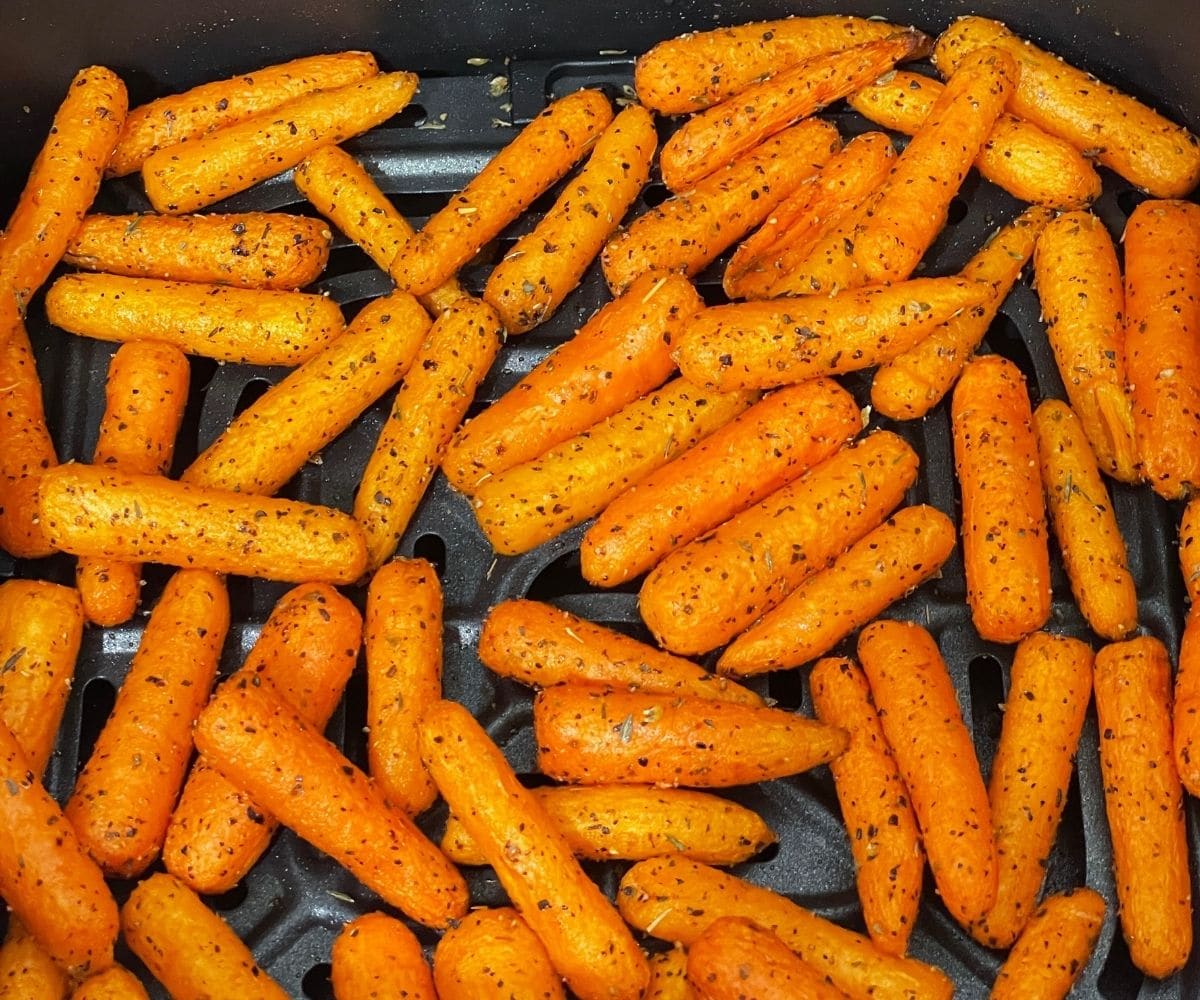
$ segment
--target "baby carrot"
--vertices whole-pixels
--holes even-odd
[[[1101,738],[1099,748],[1122,929],[1134,966],[1153,978],[1164,978],[1184,966],[1192,948],[1193,928],[1187,840],[1181,788],[1172,755],[1170,665],[1166,649],[1157,639],[1143,637],[1103,647],[1095,658],[1094,693]]]
[[[479,172],[469,184],[400,247],[388,270],[399,289],[416,294],[428,293],[450,278],[483,247],[529,207],[533,201],[567,173],[611,123],[613,116],[608,98],[600,90],[582,90],[553,102]]]
[[[186,356],[176,347],[155,341],[134,341],[122,345],[111,358],[105,391],[106,403],[93,456],[93,465],[124,472],[165,475],[169,470],[189,391],[190,369]],[[112,626],[128,621],[136,611],[140,595],[142,564],[81,558],[76,565],[76,582],[87,618],[97,625]]]
[[[999,871],[997,901],[971,931],[976,940],[994,949],[1011,947],[1033,914],[1067,795],[1078,741],[1091,693],[1092,651],[1084,642],[1039,631],[1021,641],[1014,656],[1000,741],[992,769],[989,794]]]
[[[1179,538],[1179,557],[1185,588],[1191,602],[1181,640],[1174,692],[1173,735],[1176,763],[1183,786],[1191,794],[1200,796],[1200,607],[1197,602],[1200,585],[1200,502],[1192,501],[1185,509],[1181,520]]]
[[[964,725],[954,687],[937,645],[927,630],[910,623],[880,620],[862,631],[857,651],[878,709],[880,722],[910,796],[938,891],[951,915],[965,926],[977,921],[989,911],[997,898],[997,865],[989,802],[971,736]]]
[[[478,642],[478,656],[490,670],[533,687],[543,688],[566,683],[590,684],[624,688],[635,691],[727,700],[750,705],[762,705],[760,696],[728,679],[713,674],[698,665],[543,603],[527,600],[507,600],[493,607],[485,619]]]
[[[845,290],[859,288],[866,280],[853,256],[855,234],[865,219],[878,193],[879,183],[854,202],[843,205],[837,219],[801,254],[797,253],[788,270],[780,272],[769,287],[765,297],[778,298],[786,296],[799,297],[815,295],[834,295]]]
[[[569,340],[540,363],[513,388],[461,429],[447,449],[442,467],[452,486],[461,491],[472,494],[485,479],[524,463],[584,431],[661,385],[676,367],[670,355],[685,324],[704,304],[689,282],[680,276],[647,275],[631,286],[627,292],[602,308]]]
[[[620,113],[598,139],[584,168],[571,180],[556,202],[531,232],[520,238],[491,273],[482,297],[497,310],[509,334],[524,333],[548,319],[578,283],[647,182],[657,140],[652,115],[644,108],[634,104]]]
[[[412,1000],[438,1000],[432,973],[417,938],[401,921],[379,912],[366,914],[345,925],[333,943],[331,958],[331,981],[335,1000],[385,1000],[390,997]]]
[[[1058,400],[1045,400],[1034,413],[1034,428],[1037,438],[1042,477],[1051,520],[1076,601],[1092,629],[1108,640],[1122,639],[1136,628],[1138,617],[1137,594],[1129,568],[1125,544],[1114,513],[1110,496],[1078,418],[1066,404]]]
[[[161,148],[143,161],[141,171],[146,194],[155,211],[167,214],[192,213],[296,166],[313,150],[327,144],[338,144],[380,124],[401,111],[410,102],[419,81],[414,73],[399,72],[380,74],[340,86],[304,94],[275,107],[180,144]]]
[[[603,511],[581,541],[580,555],[584,579],[602,586],[616,586],[648,570],[672,550],[691,541],[794,480],[831,455],[861,429],[861,416],[852,396],[831,380],[820,379],[781,389],[763,399],[697,445],[622,494]]]
[[[425,714],[422,730],[422,757],[448,805],[494,870],[509,899],[542,943],[554,967],[581,1000],[634,1000],[641,998],[649,979],[648,964],[615,909],[578,865],[565,838],[532,794],[522,786],[502,753],[468,711],[457,703],[442,701]]]
[[[40,517],[55,546],[76,555],[113,560],[151,562],[288,581],[355,582],[366,568],[365,539],[350,516],[327,507],[200,488],[155,476],[122,474],[74,464],[57,468],[45,477],[40,491]]]
[[[71,1000],[149,1000],[148,994],[138,979],[124,967],[114,966],[82,982],[71,995]]]
[[[475,910],[445,934],[439,942],[434,956],[434,976],[439,1000],[508,1000],[519,997],[541,1000],[563,1000],[564,994],[561,982],[542,943],[518,913],[510,908]]]
[[[880,952],[903,957],[917,918],[926,861],[908,791],[882,730],[865,674],[850,659],[826,658],[819,660],[809,676],[815,715],[828,725],[839,727],[849,734],[849,749],[830,764],[856,870],[856,883],[868,935]]]
[[[1102,929],[1106,908],[1104,899],[1091,889],[1080,888],[1050,897],[1036,912],[999,972],[990,995],[990,1000],[1028,1000],[1033,997],[1049,1000],[1065,1000],[1076,980],[1087,965]]]
[[[972,619],[980,636],[991,641],[1012,643],[1044,625],[1050,615],[1050,577],[1047,532],[1030,403],[1022,374],[1012,362],[993,354],[968,363],[954,392],[952,403],[955,460],[962,501],[962,546]]]
[[[808,578],[778,605],[732,642],[718,660],[719,671],[741,676],[798,666],[822,656],[853,632],[937,573],[954,548],[956,535],[954,523],[937,509],[923,505],[902,509],[850,546],[827,568]]]
[[[651,981],[644,1000],[696,1000],[696,995],[686,978],[687,966],[687,954],[681,947],[674,947],[669,950],[649,956],[651,971]]]
[[[65,971],[57,965],[49,954],[21,923],[18,919],[10,915],[7,933],[0,951],[0,1000],[66,1000],[70,992],[70,981]]]
[[[647,577],[638,598],[642,617],[659,642],[671,651],[687,655],[703,653],[723,645],[781,601],[807,577],[828,565],[846,548],[879,524],[899,503],[916,476],[918,458],[908,444],[891,432],[880,431],[838,452],[795,481],[707,534],[668,555]]]

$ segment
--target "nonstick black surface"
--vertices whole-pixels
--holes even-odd
[[[549,100],[585,85],[602,86],[615,99],[629,99],[633,54],[671,33],[799,10],[772,3],[667,3],[648,11],[625,4],[502,4],[481,13],[457,2],[415,9],[378,3],[338,4],[316,11],[259,4],[192,4],[185,12],[116,3],[84,10],[59,2],[27,6],[9,1],[0,13],[0,81],[8,85],[0,120],[12,138],[0,168],[0,195],[13,200],[67,79],[80,64],[105,61],[128,78],[134,101],[309,51],[354,47],[376,50],[384,67],[425,71],[414,105],[381,129],[349,144],[406,216],[419,225]],[[437,564],[445,591],[445,693],[477,713],[519,772],[536,781],[528,691],[483,669],[474,653],[481,618],[499,600],[527,595],[645,638],[636,610],[636,584],[599,593],[581,580],[577,548],[582,526],[522,557],[495,559],[465,502],[438,476],[399,549]],[[1183,23],[1186,6],[1154,2],[1123,13],[1113,2],[1042,12],[1002,2],[961,8],[938,2],[915,12],[895,2],[851,12],[886,15],[937,32],[954,12],[998,15],[1196,128],[1200,90],[1183,45],[1200,27]],[[378,900],[336,865],[285,831],[240,887],[211,901],[292,996],[329,998],[329,944],[344,922],[378,907]],[[852,865],[829,774],[824,770],[730,794],[765,815],[782,842],[735,873],[782,892],[838,922],[861,929]],[[1166,982],[1148,981],[1133,968],[1115,921],[1115,896],[1096,745],[1095,714],[1090,714],[1046,883],[1047,893],[1086,883],[1103,894],[1111,907],[1099,945],[1073,996],[1115,1000],[1200,998],[1200,959]],[[929,626],[942,647],[986,772],[998,738],[1012,649],[980,641],[969,622],[960,555],[956,552],[941,574],[887,614]],[[52,431],[63,459],[89,459],[103,406],[103,385],[113,345],[73,337],[48,326],[38,297],[29,316]],[[1184,601],[1174,550],[1178,511],[1146,489],[1110,484],[1138,586],[1142,627],[1177,651]],[[88,630],[48,783],[64,800],[108,713],[141,633],[145,612],[126,627]],[[176,449],[176,473],[286,370],[228,365],[192,358],[192,395]],[[1025,372],[1034,401],[1065,395],[1039,317],[1038,301],[1026,278],[1014,289],[989,332],[985,349],[1006,355]],[[911,952],[947,970],[964,998],[984,998],[1003,956],[979,947],[949,918],[929,882]],[[390,401],[390,394],[285,487],[282,495],[347,508]],[[960,266],[992,230],[1019,214],[1020,203],[972,173],[951,210],[950,224],[926,259],[924,274],[946,274]],[[609,298],[595,267],[552,322],[506,345],[471,412],[496,399]],[[929,503],[957,518],[947,405],[921,422],[902,424],[872,418],[908,438],[922,457],[922,474],[906,502]],[[319,289],[341,302],[348,316],[391,285],[363,253],[340,236]],[[237,668],[284,585],[230,578],[233,622],[221,670]],[[365,682],[360,668],[327,732],[358,765],[365,765]],[[219,209],[312,211],[285,175],[229,200]],[[464,284],[478,294],[491,266],[553,200],[553,191],[465,270]],[[1108,172],[1096,211],[1117,236],[1142,195]],[[1055,552],[1052,630],[1090,640]],[[783,706],[811,713],[806,671],[790,670],[754,682]],[[0,574],[73,582],[73,559],[14,562],[0,553]],[[148,209],[136,178],[106,184],[97,210],[118,212]],[[505,899],[489,869],[469,872],[473,904],[498,906]],[[721,260],[697,281],[707,301],[720,303]],[[148,567],[143,609],[152,607],[170,571]],[[846,137],[868,129],[863,118],[835,107],[830,114]],[[605,863],[587,867],[611,894],[624,866]],[[635,212],[666,197],[661,184],[651,183]],[[865,404],[870,381],[853,377],[845,381]],[[1198,855],[1196,802],[1189,802],[1193,852]],[[445,813],[435,807],[424,826],[438,833]],[[145,975],[137,961],[123,951],[118,958]],[[114,884],[121,900],[132,884]]]

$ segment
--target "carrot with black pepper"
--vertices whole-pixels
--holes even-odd
[[[335,1000],[363,1000],[393,997],[409,1000],[439,1000],[430,966],[416,937],[401,921],[379,912],[366,914],[344,925],[332,944],[330,978]]]
[[[1106,909],[1104,898],[1089,888],[1079,888],[1050,897],[1036,911],[998,973],[989,1000],[1028,1000],[1033,997],[1046,1000],[1065,1000],[1091,957],[1103,926]]]
[[[696,995],[687,980],[687,954],[681,947],[674,947],[668,950],[650,956],[651,982],[643,1000],[695,1000]]]
[[[1191,501],[1185,509],[1180,522],[1178,555],[1185,588],[1191,603],[1185,621],[1185,627],[1181,638],[1174,693],[1173,722],[1173,740],[1176,765],[1184,788],[1192,795],[1200,795],[1200,609],[1197,605],[1200,597],[1200,501]]]
[[[120,966],[113,966],[107,970],[91,977],[79,985],[71,995],[71,1000],[149,1000],[149,996],[139,980],[126,969]]]
[[[562,982],[552,965],[545,947],[518,913],[510,908],[475,910],[442,937],[436,949],[434,959],[434,976],[439,1000],[508,1000],[517,996],[534,1000],[564,1000]]]
[[[10,915],[8,929],[0,953],[0,1000],[66,1000],[70,992],[70,981],[67,974],[16,917]]]

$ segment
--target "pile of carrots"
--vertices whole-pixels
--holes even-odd
[[[0,584],[0,893],[13,915],[0,955],[0,996],[96,1000],[147,995],[112,956],[118,934],[174,998],[286,995],[201,896],[234,888],[284,825],[346,869],[407,919],[443,931],[431,966],[405,923],[380,911],[348,923],[332,946],[335,996],[662,998],[950,998],[954,986],[940,969],[907,956],[927,863],[949,915],[986,947],[1010,950],[993,997],[1064,997],[1088,961],[1105,917],[1106,901],[1086,887],[1040,899],[1086,711],[1094,694],[1122,929],[1135,966],[1154,978],[1180,970],[1191,952],[1193,917],[1182,791],[1200,794],[1200,617],[1190,612],[1175,677],[1163,642],[1138,632],[1138,597],[1105,479],[1144,484],[1174,502],[1200,490],[1200,208],[1183,200],[1200,181],[1200,139],[986,18],[961,18],[936,39],[877,20],[822,16],[720,29],[664,41],[636,62],[636,103],[617,113],[598,89],[554,101],[416,233],[341,143],[396,116],[419,83],[357,51],[302,59],[128,109],[123,82],[101,66],[77,74],[0,242],[0,547],[23,560],[64,552],[78,557],[76,587],[16,579]],[[483,622],[477,655],[494,673],[532,686],[539,769],[557,783],[530,791],[468,710],[442,698],[442,591],[431,564],[392,556],[438,469],[470,504],[497,554],[516,556],[591,520],[579,546],[583,576],[599,588],[643,578],[638,606],[657,648],[533,600],[505,600]],[[853,854],[866,934],[855,933],[719,869],[750,859],[777,838],[760,816],[710,791],[785,777],[829,764]],[[961,538],[973,625],[983,639],[1016,645],[998,754],[986,784],[945,661],[924,627],[878,616],[940,570]],[[64,806],[43,788],[85,626],[114,627],[136,614],[144,562],[178,567],[151,613],[111,713]],[[61,464],[48,431],[24,311],[61,262],[75,266],[44,291],[48,319],[66,333],[116,342],[93,461]],[[167,478],[190,384],[189,355],[293,369],[230,424],[177,479]],[[895,421],[920,419],[949,396],[962,521],[905,501],[922,460],[898,434],[877,430],[836,376],[872,368],[872,408]],[[597,260],[614,296],[573,337],[474,419],[463,418],[504,341],[549,320]],[[1021,371],[998,355],[975,355],[1007,295],[1029,261],[1067,398],[1032,404]],[[971,168],[1031,206],[991,236],[957,275],[914,276]],[[398,385],[350,512],[276,497],[302,466]],[[303,291],[326,267],[335,225],[396,284],[347,324],[334,301]],[[230,618],[227,573],[292,582],[239,671],[215,685]],[[322,736],[362,650],[368,682],[369,776]],[[293,167],[295,185],[323,217],[198,212]],[[551,208],[494,268],[480,299],[459,286],[459,270],[577,166]],[[1151,195],[1129,217],[1122,271],[1111,235],[1086,207],[1101,193],[1097,161]],[[1076,602],[1103,648],[1051,633],[1049,532],[1055,533]],[[772,706],[736,679],[808,665],[815,719]],[[140,172],[153,214],[88,215],[103,178]],[[899,153],[885,131],[843,140],[819,111],[841,100],[883,128],[912,136]],[[1200,498],[1184,511],[1178,551],[1190,599],[1200,592]],[[513,906],[473,912],[460,865],[492,867]],[[580,859],[632,860],[613,905],[580,866]],[[706,307],[690,280],[731,250],[723,277],[730,304]],[[669,199],[622,225],[656,166]],[[451,815],[438,845],[413,822],[441,796]],[[689,116],[659,150],[654,114]],[[682,947],[647,957],[630,928]],[[105,878],[142,879],[119,910]],[[365,617],[335,588],[367,582]],[[944,82],[896,68],[929,55]],[[688,659],[720,650],[715,674]],[[857,634],[856,658],[832,655]]]

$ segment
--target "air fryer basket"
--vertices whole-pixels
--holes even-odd
[[[0,193],[6,215],[66,84],[76,67],[100,61],[127,79],[133,102],[311,51],[370,48],[384,67],[421,71],[422,88],[410,109],[350,146],[406,216],[418,225],[552,98],[586,85],[601,86],[615,99],[630,99],[633,55],[680,31],[831,8],[808,3],[663,1],[651,10],[626,0],[571,3],[499,0],[482,8],[462,0],[415,6],[376,0],[288,4],[195,0],[187,5],[11,0],[0,9],[0,128],[10,152],[0,164]],[[478,714],[519,772],[536,781],[528,690],[490,674],[474,656],[481,618],[500,599],[530,596],[645,638],[636,609],[636,584],[601,593],[583,583],[577,551],[581,527],[522,557],[497,559],[475,525],[468,503],[437,478],[399,548],[437,564],[445,590],[445,693]],[[1007,0],[963,6],[943,0],[919,5],[886,1],[841,12],[883,16],[937,32],[956,14],[992,15],[1196,128],[1200,123],[1200,78],[1186,56],[1200,44],[1200,23],[1188,23],[1185,5],[1163,0],[1043,5]],[[237,889],[211,901],[293,997],[329,998],[328,949],[342,923],[380,906],[377,899],[337,866],[284,830],[267,856]],[[861,930],[850,857],[829,774],[824,770],[730,793],[762,814],[780,834],[780,844],[735,872]],[[1200,998],[1200,958],[1169,981],[1146,981],[1132,965],[1118,928],[1093,713],[1088,720],[1046,884],[1051,892],[1086,883],[1105,895],[1110,909],[1099,946],[1073,995],[1106,1000]],[[930,627],[945,654],[986,770],[996,747],[1013,648],[980,641],[968,620],[961,557],[957,552],[941,574],[887,614]],[[28,314],[52,430],[63,460],[91,457],[113,345],[72,337],[48,326],[39,296]],[[1178,510],[1143,489],[1110,484],[1139,590],[1141,625],[1177,652],[1185,598],[1174,554]],[[65,798],[111,707],[144,623],[144,613],[127,626],[87,630],[73,690],[48,778],[53,794]],[[286,370],[192,361],[192,392],[174,460],[176,473]],[[929,882],[912,953],[945,969],[968,1000],[985,997],[1003,955],[976,946],[950,919]],[[984,348],[1008,356],[1026,373],[1034,399],[1064,396],[1028,277],[1015,288],[990,330]],[[390,401],[390,394],[286,486],[283,495],[347,508]],[[608,299],[597,267],[550,323],[507,344],[471,412],[496,399]],[[949,225],[926,260],[926,274],[958,269],[991,231],[1020,211],[1018,202],[972,173],[954,204]],[[921,423],[873,421],[905,435],[922,457],[922,475],[907,499],[958,514],[946,404]],[[319,288],[352,313],[391,284],[356,247],[340,235]],[[284,586],[235,578],[229,581],[234,619],[221,670],[236,669]],[[360,668],[327,732],[356,763],[365,764],[365,681]],[[312,212],[285,175],[228,201],[221,209]],[[551,192],[465,270],[465,286],[478,294],[491,266],[554,198]],[[1104,195],[1094,209],[1117,236],[1142,195],[1106,171]],[[786,708],[812,712],[805,671],[784,671],[754,684]],[[1055,552],[1053,630],[1094,640],[1076,609]],[[23,563],[0,554],[0,575],[73,581],[73,560],[62,557]],[[149,208],[135,178],[106,184],[97,209],[121,213]],[[505,899],[489,869],[469,872],[473,903],[496,906]],[[708,302],[721,302],[720,261],[697,281]],[[831,116],[847,137],[870,127],[861,117],[835,107]],[[169,572],[149,567],[143,608],[152,607]],[[622,865],[587,866],[608,892],[614,892]],[[1194,884],[1200,864],[1196,802],[1189,802]],[[654,181],[634,211],[663,200],[666,189]],[[438,833],[445,808],[435,808],[422,825]],[[864,403],[870,381],[851,377],[848,385]],[[145,976],[140,964],[122,948],[118,958]],[[114,884],[120,900],[132,885]]]

